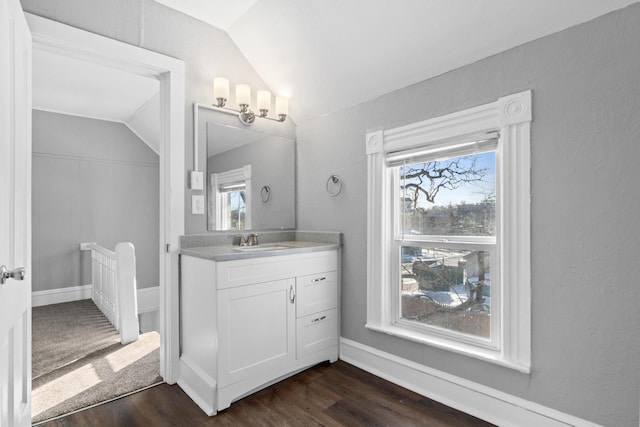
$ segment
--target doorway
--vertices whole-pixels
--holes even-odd
[[[89,64],[98,65],[156,81],[159,87],[158,138],[159,172],[159,235],[157,253],[159,260],[158,272],[160,349],[160,375],[170,385],[177,381],[178,343],[178,238],[184,231],[184,62],[165,56],[29,14],[25,14],[32,34],[34,50],[61,55]]]

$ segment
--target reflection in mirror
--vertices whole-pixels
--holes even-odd
[[[251,229],[251,211],[246,209],[251,207],[251,166],[247,165],[238,169],[222,172],[214,172],[210,174],[211,187],[212,213],[215,211],[215,225],[217,230],[242,230]]]
[[[277,136],[243,127],[207,122],[207,163],[208,227],[210,231],[285,229],[295,229],[295,141],[290,138]]]

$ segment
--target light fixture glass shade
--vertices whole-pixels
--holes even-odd
[[[236,87],[236,102],[238,106],[246,105],[246,106],[250,105],[251,93],[250,87],[245,84],[238,84]]]
[[[276,115],[280,116],[281,115],[285,115],[285,116],[289,114],[288,107],[288,97],[276,96],[275,99],[275,111]]]
[[[269,91],[265,90],[261,90],[257,92],[257,109],[260,110],[266,110],[266,111],[270,110],[271,100],[271,94]]]
[[[228,100],[229,96],[229,81],[225,78],[218,77],[214,78],[213,87],[214,99],[223,99]]]

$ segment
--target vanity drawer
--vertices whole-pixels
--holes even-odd
[[[299,359],[338,344],[338,313],[337,309],[333,309],[305,317],[298,318],[296,328],[297,335],[296,358]]]
[[[337,283],[337,271],[331,271],[296,278],[297,302],[297,317],[301,317],[328,310],[337,307],[337,294],[338,290]]]

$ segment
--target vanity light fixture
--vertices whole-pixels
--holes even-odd
[[[238,84],[236,87],[236,100],[239,110],[234,110],[224,106],[229,98],[229,81],[225,78],[218,77],[214,79],[213,89],[215,98],[218,103],[213,105],[221,109],[238,113],[238,117],[241,122],[246,125],[250,125],[255,121],[256,115],[250,108],[251,100],[251,90],[249,86],[245,84]],[[257,91],[257,101],[258,117],[279,122],[284,122],[288,114],[288,98],[280,96],[275,96],[275,107],[277,118],[272,118],[267,116],[271,106],[271,92],[264,90]]]

